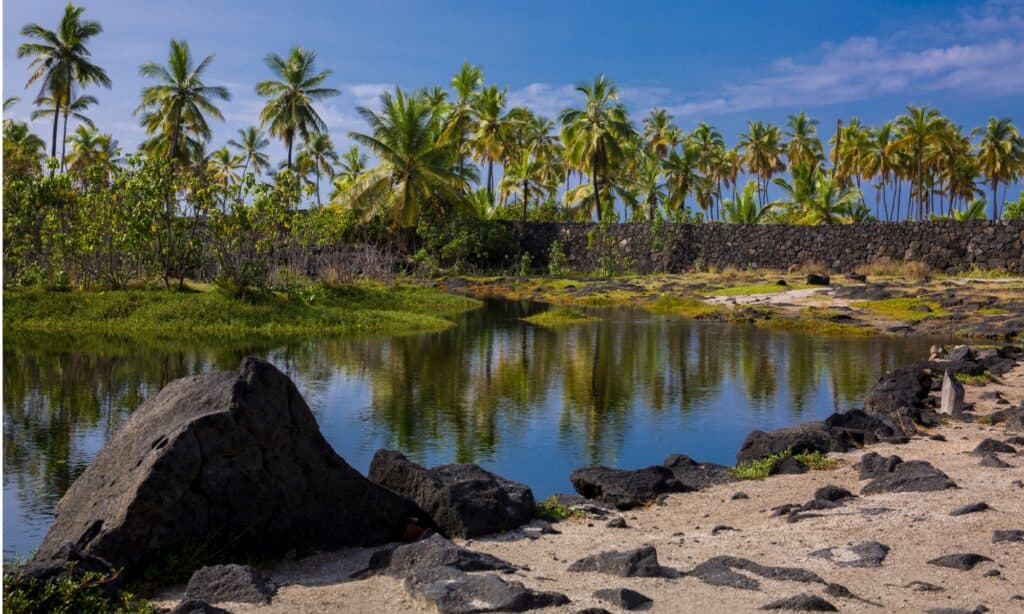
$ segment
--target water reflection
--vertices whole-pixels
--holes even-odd
[[[730,462],[741,439],[751,428],[775,428],[855,405],[881,371],[923,356],[930,341],[886,338],[828,339],[743,326],[694,322],[625,309],[608,311],[602,322],[555,331],[529,326],[519,318],[542,307],[526,303],[496,302],[460,317],[456,328],[442,333],[375,340],[316,339],[273,346],[254,346],[230,342],[195,345],[103,339],[5,338],[3,367],[4,445],[4,556],[30,551],[42,536],[56,502],[110,434],[139,404],[173,378],[205,370],[234,368],[245,354],[268,357],[297,381],[331,443],[352,464],[365,472],[374,449],[396,447],[424,463],[477,462],[532,486],[539,496],[567,488],[570,469],[590,462],[633,467],[657,461],[673,450],[717,462]]]

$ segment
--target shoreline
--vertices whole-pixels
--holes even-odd
[[[1015,366],[996,383],[966,387],[966,402],[975,406],[975,422],[948,421],[934,428],[923,428],[905,444],[880,443],[851,451],[826,455],[838,462],[837,468],[715,485],[699,491],[668,495],[661,503],[608,514],[574,516],[553,525],[559,534],[547,534],[540,520],[504,534],[454,541],[461,546],[511,562],[518,570],[503,577],[539,591],[555,591],[567,595],[572,602],[541,611],[574,612],[587,607],[614,608],[592,596],[600,588],[630,587],[653,600],[652,612],[705,611],[713,608],[748,612],[773,601],[811,592],[845,611],[926,611],[932,608],[973,608],[981,603],[998,612],[1021,606],[1024,593],[1024,543],[993,542],[994,530],[1024,530],[1024,462],[1020,453],[1002,456],[1011,468],[984,467],[970,452],[985,438],[1005,439],[1010,435],[1002,425],[983,424],[993,412],[1024,403],[1024,364],[1018,356]],[[354,548],[279,562],[265,570],[281,587],[269,605],[219,603],[233,612],[278,612],[343,610],[388,612],[437,611],[433,606],[406,593],[402,580],[380,574],[366,577],[365,570],[376,548]],[[855,464],[869,453],[926,461],[955,481],[958,487],[950,491],[864,494]],[[856,597],[829,596],[822,585],[760,578],[757,590],[715,586],[685,573],[713,557],[741,557],[761,565],[798,568],[845,588]],[[621,578],[593,572],[568,573],[568,565],[581,557],[609,550],[621,551],[648,545],[656,547],[659,564],[684,572],[684,578]],[[772,508],[805,502],[824,485],[836,485],[858,495],[839,507],[815,511],[792,523],[785,515],[773,517]],[[889,549],[878,567],[850,566],[850,547],[868,541],[882,543]],[[954,553],[976,553],[991,559],[966,572],[928,564],[928,560]],[[182,596],[182,586],[162,592],[155,600],[157,606],[173,607]],[[957,507],[976,502],[985,502],[990,509],[955,517],[948,514]],[[623,518],[628,528],[606,527],[609,518]],[[831,560],[819,554],[833,547]],[[928,584],[941,590],[916,590]]]

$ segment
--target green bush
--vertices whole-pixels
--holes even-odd
[[[568,264],[568,260],[562,243],[558,241],[554,241],[551,245],[548,256],[548,271],[550,275],[559,277],[567,275],[570,272]]]
[[[139,614],[155,612],[155,608],[146,601],[138,599],[130,593],[122,592],[116,597],[110,597],[104,587],[116,579],[116,575],[104,575],[92,572],[77,574],[70,573],[56,580],[43,582],[23,577],[16,574],[5,574],[3,585],[3,614],[26,614],[43,612],[62,614],[105,614],[110,613]]]
[[[417,234],[422,243],[423,261],[429,256],[435,258],[439,267],[461,270],[508,270],[513,263],[512,255],[518,253],[518,241],[514,231],[510,226],[481,220],[468,214],[454,214],[440,221],[433,216],[424,215],[417,226]]]

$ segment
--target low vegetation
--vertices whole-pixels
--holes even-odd
[[[597,321],[601,319],[573,308],[561,306],[557,306],[543,312],[524,318],[525,321],[538,326],[549,327],[557,327]]]
[[[791,450],[786,451],[760,459],[739,464],[732,471],[736,478],[747,480],[760,480],[765,479],[771,475],[771,470],[777,462],[786,458],[792,457],[812,470],[828,470],[835,469],[838,465],[838,461],[830,458],[818,451],[793,454]]]
[[[5,614],[32,614],[42,612],[77,614],[150,614],[157,611],[151,604],[126,591],[113,598],[105,587],[116,581],[116,575],[104,575],[92,572],[78,574],[68,574],[59,580],[42,582],[25,578],[16,574],[5,574],[3,585],[3,610]]]
[[[561,521],[570,518],[578,518],[585,514],[581,511],[572,509],[559,503],[556,496],[552,495],[536,504],[535,515],[539,518],[551,521]]]
[[[983,373],[976,375],[969,375],[961,373],[956,374],[956,378],[959,382],[970,385],[982,386],[997,381],[997,379],[990,371],[984,371]]]
[[[697,319],[706,319],[725,318],[731,311],[724,307],[710,304],[696,297],[680,297],[664,295],[645,305],[645,309],[653,313],[676,315]]]
[[[895,297],[886,299],[859,301],[851,303],[853,307],[866,309],[890,319],[902,321],[916,321],[931,317],[940,317],[950,314],[947,310],[943,308],[936,302],[914,297]]]
[[[873,278],[896,278],[911,281],[926,281],[931,273],[930,269],[925,263],[918,261],[890,261],[888,262],[876,262],[860,265],[855,268],[855,272]]]
[[[232,336],[242,334],[273,337],[316,334],[323,335],[367,335],[398,334],[445,329],[453,325],[445,316],[475,308],[480,304],[475,300],[417,286],[393,286],[365,283],[339,288],[319,287],[308,300],[273,292],[245,298],[237,298],[214,289],[181,292],[155,289],[139,289],[112,291],[55,292],[35,289],[4,291],[4,332],[32,331],[67,334],[90,333],[198,337]]]
[[[711,296],[739,296],[761,294],[768,294],[781,292],[793,289],[791,286],[774,283],[761,283],[755,284],[736,286],[713,290],[708,293]]]
[[[763,328],[775,330],[797,331],[816,335],[837,336],[862,336],[875,334],[874,330],[869,327],[858,324],[834,321],[823,315],[803,315],[795,317],[781,316],[754,320],[755,325]]]

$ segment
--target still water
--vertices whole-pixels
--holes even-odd
[[[350,464],[365,473],[374,452],[381,447],[397,448],[424,465],[470,461],[532,487],[538,499],[556,492],[572,492],[568,476],[572,468],[597,463],[629,469],[659,462],[669,453],[680,452],[701,460],[732,464],[739,444],[750,429],[778,428],[856,406],[882,371],[925,357],[931,340],[893,337],[833,338],[653,315],[634,309],[603,310],[604,321],[552,331],[522,323],[521,317],[546,308],[538,304],[496,301],[456,318],[457,327],[442,333],[382,339],[317,339],[274,345],[216,342],[210,344],[40,338],[5,338],[3,350],[3,551],[5,559],[30,553],[44,536],[57,501],[111,434],[139,404],[172,379],[202,371],[235,368],[245,354],[266,357],[293,378],[315,414],[327,439]]]

